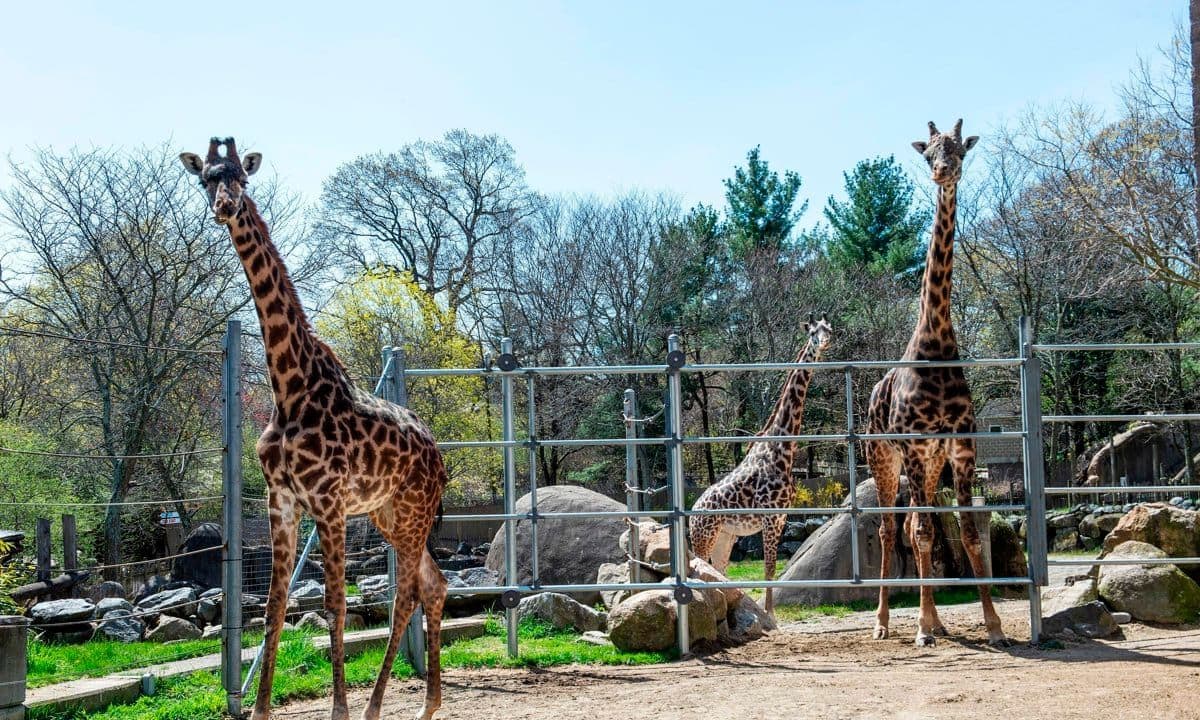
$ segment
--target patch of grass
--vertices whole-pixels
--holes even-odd
[[[776,618],[781,621],[806,621],[821,617],[843,617],[853,612],[875,610],[876,600],[853,600],[849,603],[825,604],[816,606],[798,605],[775,605]],[[939,606],[969,603],[979,600],[976,587],[948,587],[934,590],[935,601]],[[732,580],[764,580],[763,564],[761,560],[743,560],[730,563],[726,575]],[[915,592],[893,592],[890,597],[890,608],[910,608],[919,606],[919,594]],[[747,593],[757,601],[762,601],[763,589],[748,589]],[[991,590],[992,596],[999,596],[1002,590],[994,585]]]
[[[634,665],[666,662],[675,658],[675,653],[622,653],[611,646],[599,646],[584,642],[574,633],[558,630],[542,622],[523,622],[519,628],[520,656],[512,659],[507,656],[505,627],[498,617],[488,617],[483,637],[459,641],[442,649],[443,668],[544,667],[566,664]],[[114,706],[94,714],[35,711],[30,714],[31,720],[142,720],[221,720],[224,707],[224,696],[216,672],[200,673],[159,683],[159,693],[152,697],[143,697],[128,705]],[[272,694],[274,705],[289,700],[326,696],[331,688],[331,664],[322,651],[315,649],[304,635],[291,633],[281,642]],[[384,653],[384,647],[374,647],[346,661],[346,677],[349,685],[368,686],[375,682]],[[411,667],[398,656],[391,677],[405,679],[415,675]],[[256,685],[252,685],[248,702],[252,702]]]
[[[31,638],[27,645],[28,669],[28,687],[39,687],[84,677],[98,677],[136,668],[221,652],[219,638],[188,640],[167,644],[152,642],[123,643],[118,641],[92,641],[80,644],[65,644],[45,643]],[[262,642],[262,632],[243,634],[243,648],[256,646]],[[303,637],[324,632],[317,630],[287,630],[283,638]]]

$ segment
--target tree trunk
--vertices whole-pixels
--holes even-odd
[[[1191,69],[1192,125],[1193,147],[1192,154],[1194,191],[1193,210],[1195,223],[1192,250],[1194,265],[1200,265],[1200,212],[1200,176],[1200,0],[1189,0]]]

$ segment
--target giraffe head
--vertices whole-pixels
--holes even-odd
[[[937,184],[943,186],[956,184],[961,176],[963,160],[967,151],[973,147],[978,140],[978,136],[970,136],[964,140],[961,135],[962,118],[955,123],[952,133],[939,132],[932,120],[928,124],[930,134],[928,142],[918,141],[912,143],[913,147],[924,156],[932,171],[932,179]]]
[[[815,317],[814,313],[809,313],[809,318],[808,322],[804,323],[805,330],[810,341],[818,352],[822,352],[828,348],[832,338],[832,328],[824,312],[818,321]]]
[[[214,218],[220,224],[226,224],[240,212],[249,175],[253,174],[260,168],[262,159],[260,153],[249,153],[240,159],[238,155],[233,137],[223,139],[212,137],[207,155],[204,159],[193,153],[181,153],[180,158],[186,170],[200,178],[200,184],[207,192]],[[223,145],[224,155],[219,153]]]

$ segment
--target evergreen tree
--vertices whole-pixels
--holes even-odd
[[[929,210],[913,208],[913,185],[892,155],[859,162],[851,172],[844,174],[847,203],[829,197],[823,213],[830,226],[825,239],[829,256],[834,263],[843,267],[865,266],[873,272],[894,275],[912,274],[922,263],[922,235],[930,220]]]
[[[806,201],[794,209],[797,194],[802,182],[800,176],[792,171],[786,171],[782,179],[768,167],[768,163],[760,158],[760,150],[757,146],[747,153],[747,166],[735,168],[735,177],[724,181],[728,206],[727,215],[732,253],[736,259],[743,259],[756,251],[767,249],[779,252],[783,250],[793,227],[808,206]]]

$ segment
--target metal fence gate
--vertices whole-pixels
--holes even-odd
[[[1118,350],[1196,350],[1200,343],[1056,345],[1036,344],[1028,318],[1021,318],[1018,357],[946,361],[835,361],[808,363],[688,364],[675,335],[670,336],[664,363],[645,365],[555,367],[522,367],[505,337],[493,368],[406,369],[402,351],[385,347],[383,369],[375,393],[400,404],[406,403],[406,378],[449,376],[493,376],[500,382],[502,439],[495,441],[443,441],[440,448],[493,448],[501,451],[504,492],[502,514],[447,515],[445,519],[460,522],[499,520],[505,524],[505,585],[450,590],[455,595],[485,594],[499,596],[505,612],[508,653],[518,654],[517,605],[523,595],[540,592],[579,592],[665,588],[661,582],[550,584],[539,581],[537,523],[548,519],[599,518],[658,519],[670,525],[671,577],[677,612],[676,640],[681,654],[689,652],[688,605],[695,590],[708,588],[881,587],[1016,585],[1028,588],[1031,640],[1038,641],[1042,633],[1041,588],[1048,584],[1048,565],[1144,564],[1149,563],[1199,564],[1200,558],[1146,558],[1049,560],[1045,517],[1047,495],[1129,493],[1130,487],[1046,488],[1042,430],[1044,423],[1153,421],[1168,422],[1200,420],[1200,414],[1057,416],[1041,414],[1041,353]],[[1024,504],[883,508],[858,504],[856,444],[864,440],[903,440],[926,438],[1019,438],[1023,450]],[[711,443],[745,443],[766,440],[845,442],[850,476],[848,505],[836,507],[775,509],[691,510],[684,502],[683,445]],[[708,514],[850,515],[852,576],[825,580],[700,582],[686,577],[687,517]],[[1021,577],[953,578],[894,578],[862,577],[857,525],[863,516],[912,511],[927,512],[1024,513],[1028,573]],[[945,434],[869,434],[856,432],[852,373],[862,370],[883,371],[895,367],[1016,368],[1019,372],[1021,417],[1020,430]],[[845,432],[786,436],[686,436],[682,430],[681,375],[696,372],[788,371],[797,368],[842,374],[845,379]],[[538,378],[557,375],[639,375],[666,375],[665,432],[661,436],[641,437],[634,430],[636,401],[628,389],[625,394],[626,438],[541,439],[535,436]],[[537,505],[538,475],[534,455],[539,447],[625,446],[629,491],[626,511],[542,512]],[[669,507],[664,510],[639,510],[635,504],[636,446],[664,447],[668,462]],[[231,712],[240,712],[241,697],[253,680],[257,660],[241,682],[239,641],[235,628],[242,622],[227,615],[226,656],[231,668],[223,674]],[[532,544],[530,555],[532,581],[517,584],[516,522],[528,521]],[[423,623],[416,614],[402,646],[419,672],[424,666]],[[522,488],[530,495],[530,511],[517,513],[515,506],[518,494],[517,452],[529,453],[529,471]],[[517,382],[523,380],[530,432],[518,438],[515,414]],[[240,488],[235,463],[228,463],[226,497],[240,510]],[[227,560],[232,565],[238,561],[233,549],[238,518],[229,513]],[[1135,488],[1139,491],[1198,492],[1200,484]],[[226,597],[237,597],[239,572],[228,572]],[[315,540],[315,530],[304,546],[293,582]],[[236,342],[226,349],[236,356]],[[394,587],[394,562],[389,583]],[[232,435],[228,455],[234,456]]]

